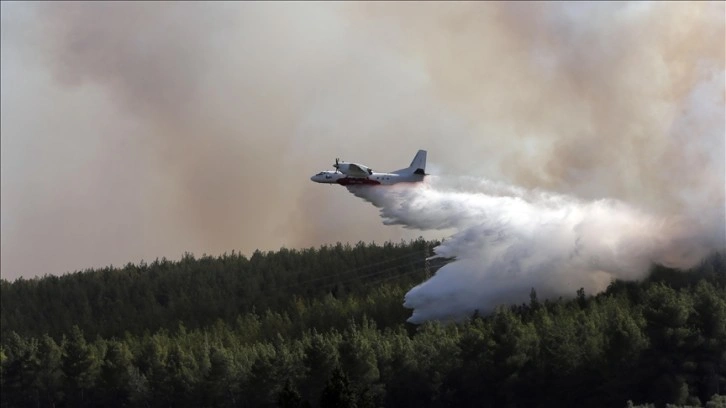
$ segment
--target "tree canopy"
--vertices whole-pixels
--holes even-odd
[[[690,271],[678,271],[654,265],[648,278],[640,282],[613,281],[605,292],[595,295],[578,291],[567,299],[539,299],[533,287],[529,303],[501,306],[489,315],[476,315],[459,323],[428,322],[418,326],[405,323],[411,312],[402,307],[404,293],[426,278],[425,258],[435,243],[418,240],[400,243],[337,245],[299,250],[257,251],[248,258],[238,253],[197,257],[186,253],[180,261],[159,260],[40,278],[1,281],[0,403],[3,407],[166,406],[235,407],[425,407],[580,406],[603,407],[644,405],[723,406],[726,389],[726,256],[717,252]]]

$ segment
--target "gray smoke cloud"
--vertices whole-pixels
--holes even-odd
[[[400,139],[401,132],[389,132],[383,113],[395,112],[396,94],[408,94],[418,84],[402,77],[410,73],[393,53],[348,25],[338,9],[346,5],[314,3],[180,3],[104,2],[2,3],[2,275],[7,278],[60,273],[88,267],[180,256],[184,252],[219,254],[232,250],[253,251],[344,242],[396,240],[407,236],[405,231],[390,231],[359,215],[368,208],[354,200],[340,202],[340,191],[310,183],[309,176],[322,169],[330,169],[335,157],[356,158],[378,166],[400,167],[419,149],[419,142]],[[379,155],[381,142],[389,148]]]
[[[541,297],[572,296],[581,286],[589,293],[602,292],[613,279],[643,279],[653,262],[684,269],[693,266],[709,252],[726,248],[724,183],[724,6],[680,4],[674,7],[651,3],[605,4],[500,4],[494,12],[484,14],[478,5],[461,6],[469,12],[431,4],[439,13],[422,13],[408,19],[412,42],[419,45],[415,52],[437,75],[433,91],[450,106],[457,106],[482,134],[480,144],[467,145],[470,152],[487,147],[508,159],[497,161],[510,184],[481,177],[433,176],[423,185],[392,188],[350,188],[352,193],[378,206],[385,224],[420,229],[449,229],[454,234],[435,249],[436,255],[456,259],[406,294],[404,305],[414,310],[410,322],[467,317],[476,310],[488,312],[498,305],[526,301],[532,287]],[[437,27],[444,23],[443,37],[428,36],[416,28]],[[479,163],[462,159],[459,173],[469,174],[467,167],[480,168]]]
[[[705,241],[724,234],[724,4],[716,2],[690,3],[411,3],[241,2],[221,3],[75,2],[1,3],[2,114],[1,135],[2,276],[9,279],[166,256],[177,259],[183,251],[217,254],[234,249],[246,252],[344,241],[384,241],[418,236],[442,237],[460,230],[421,230],[381,224],[368,204],[336,188],[311,184],[308,176],[331,165],[335,157],[363,163],[380,172],[404,167],[419,148],[429,150],[429,174],[466,174],[474,180],[493,180],[525,190],[540,189],[587,202],[616,199],[657,219],[679,215],[704,224]],[[471,182],[447,177],[447,184]]]

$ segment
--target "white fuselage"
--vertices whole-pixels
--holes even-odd
[[[424,176],[418,174],[404,175],[389,173],[378,173],[374,172],[366,177],[354,177],[335,171],[323,171],[311,177],[312,181],[320,183],[340,184],[345,186],[352,185],[390,185],[402,182],[418,182],[423,180]]]

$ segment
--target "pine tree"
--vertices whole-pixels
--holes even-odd
[[[108,343],[105,355],[101,366],[98,386],[103,395],[103,399],[106,406],[124,406],[129,400],[131,394],[130,385],[131,387],[132,363],[132,356],[126,344],[116,341],[112,341]]]
[[[281,391],[278,396],[278,406],[281,408],[299,408],[303,407],[303,402],[302,398],[299,393],[292,385],[290,379],[288,379],[285,384],[285,387]]]
[[[70,404],[76,406],[86,406],[89,402],[87,398],[89,390],[93,388],[96,382],[99,364],[97,359],[93,354],[91,349],[87,343],[81,330],[78,326],[73,326],[69,337],[64,344],[61,366],[64,376],[64,385],[66,400]]]
[[[331,375],[322,393],[320,401],[320,408],[357,408],[356,397],[351,388],[348,377],[340,368],[336,368]]]

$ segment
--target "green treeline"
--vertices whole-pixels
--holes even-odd
[[[424,279],[423,256],[431,244],[421,240],[408,243],[325,247],[315,250],[256,253],[249,259],[237,254],[195,260],[190,254],[180,261],[91,271],[63,276],[2,283],[1,401],[3,407],[81,407],[88,406],[197,407],[444,407],[560,406],[625,407],[630,400],[633,404],[726,406],[726,380],[726,256],[716,253],[691,271],[682,272],[654,266],[650,277],[642,282],[613,282],[605,292],[591,297],[579,290],[571,300],[538,298],[534,287],[528,303],[499,308],[491,314],[448,325],[431,322],[416,327],[404,322],[411,312],[400,305],[407,290]]]
[[[171,330],[181,321],[189,329],[205,327],[218,319],[232,325],[238,316],[254,312],[274,311],[292,316],[299,312],[302,304],[312,301],[325,302],[326,295],[341,299],[365,296],[382,283],[392,282],[408,287],[425,280],[424,263],[437,243],[420,240],[379,245],[359,243],[354,246],[341,244],[298,250],[284,248],[275,252],[256,251],[248,258],[239,253],[225,254],[219,257],[203,256],[198,259],[187,253],[177,262],[161,259],[151,263],[129,264],[122,268],[108,268],[26,280],[21,278],[11,283],[5,280],[0,281],[1,300],[0,333],[4,338],[11,330],[23,335],[40,336],[47,333],[56,340],[76,325],[88,336],[121,336],[128,332],[133,335],[165,328]],[[411,314],[401,307],[398,315],[390,317],[398,324]],[[320,327],[313,323],[304,327]]]

